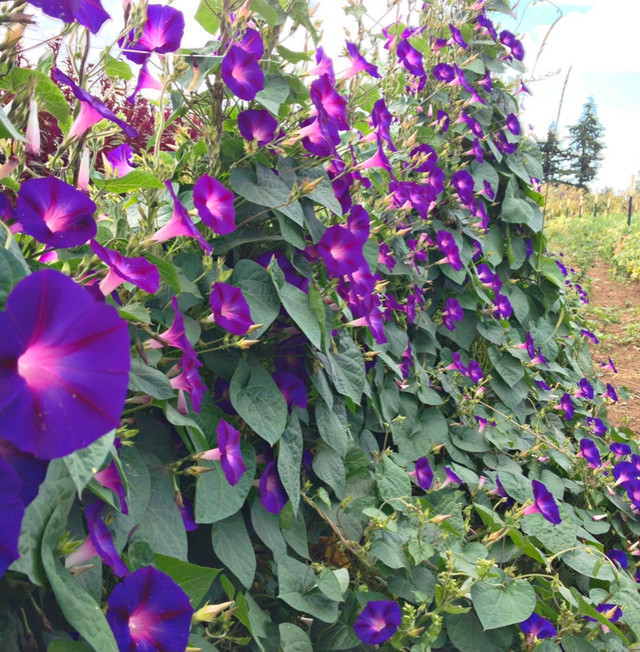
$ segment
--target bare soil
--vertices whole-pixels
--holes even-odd
[[[602,261],[595,261],[588,274],[591,279],[590,289],[591,316],[598,325],[598,329],[601,334],[601,344],[593,347],[592,351],[595,362],[607,362],[607,358],[611,357],[618,371],[602,370],[602,381],[613,385],[627,387],[629,396],[628,400],[619,394],[619,401],[609,408],[608,418],[615,427],[626,427],[640,435],[640,283],[628,280],[623,281],[613,277],[608,266]]]

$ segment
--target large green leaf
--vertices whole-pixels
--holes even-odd
[[[200,0],[195,16],[195,20],[209,33],[214,35],[217,33],[220,26],[220,20],[218,16],[222,10],[222,4],[221,0]]]
[[[213,582],[221,570],[197,565],[160,554],[155,554],[155,567],[169,576],[181,587],[188,596],[194,608],[198,608],[207,593]]]
[[[261,500],[255,500],[251,506],[251,523],[255,532],[265,545],[272,551],[275,560],[287,554],[287,546],[279,525],[280,520],[278,515],[268,512],[262,504]]]
[[[447,634],[459,652],[505,652],[512,649],[511,645],[513,638],[513,630],[508,628],[492,630],[485,632],[475,614],[471,612],[466,614],[454,615],[448,615],[444,618]]]
[[[300,501],[300,477],[303,449],[303,440],[299,422],[297,418],[293,413],[288,424],[280,439],[277,463],[279,476],[291,503],[294,514],[297,513]]]
[[[115,439],[115,429],[101,437],[92,444],[88,446],[62,458],[73,481],[79,494],[80,494],[95,473],[99,471],[111,448]]]
[[[139,391],[158,399],[169,399],[175,397],[175,390],[171,387],[171,383],[164,373],[145,364],[140,358],[134,357],[131,361],[131,365],[129,381],[129,389],[134,392]]]
[[[286,401],[269,373],[259,364],[255,362],[251,365],[242,360],[239,364],[231,380],[230,387],[230,399],[234,408],[252,429],[272,445],[278,441],[286,426],[288,413]]]
[[[564,505],[560,504],[559,509],[560,515],[562,519],[561,523],[554,525],[548,521],[540,514],[533,514],[523,517],[522,522],[522,530],[527,534],[532,535],[539,539],[545,548],[552,553],[556,553],[574,547],[577,540],[577,528],[571,517],[571,513]]]
[[[67,514],[74,499],[75,488],[64,463],[61,459],[50,461],[45,479],[41,485],[37,496],[27,508],[22,522],[18,548],[21,557],[14,562],[10,568],[26,574],[34,584],[41,586],[45,585],[45,574],[40,553],[44,530],[54,509],[58,506],[65,507]]]
[[[493,584],[488,581],[480,581],[471,588],[472,603],[484,630],[491,630],[522,622],[528,618],[534,611],[536,603],[536,595],[533,586],[525,580],[517,579],[516,580]]]
[[[264,84],[264,88],[256,94],[255,100],[261,104],[272,113],[277,116],[281,105],[288,97],[290,90],[286,79],[277,75],[270,75],[265,78]]]
[[[315,406],[315,415],[316,421],[321,438],[343,458],[345,457],[349,440],[346,421],[341,420],[336,412],[339,403],[336,402],[333,409],[326,404],[322,399],[319,399]]]
[[[286,282],[284,274],[274,258],[269,265],[269,272],[273,281],[273,284],[280,299],[287,312],[293,320],[316,348],[320,348],[322,340],[321,328],[315,313],[310,303],[309,296],[304,292],[298,288]]]
[[[254,447],[245,442],[241,442],[241,449],[243,460],[247,470],[243,474],[237,484],[233,486],[229,484],[222,470],[220,462],[212,462],[200,461],[200,465],[210,467],[214,470],[205,473],[198,477],[196,487],[195,518],[198,523],[212,523],[224,520],[238,511],[242,507],[251,488],[255,476],[256,464]]]
[[[281,640],[280,643],[282,652],[313,652],[312,644],[307,634],[297,626],[291,623],[280,623],[279,630]]]
[[[398,507],[397,499],[404,499],[412,494],[410,479],[406,472],[387,456],[384,456],[382,464],[377,466],[376,471],[376,479],[378,490],[383,501],[388,502],[391,507],[396,508]]]
[[[61,89],[45,74],[39,71],[25,68],[13,68],[0,84],[4,88],[13,92],[21,91],[26,87],[33,86],[39,111],[45,110],[52,115],[64,126],[69,119],[70,115],[69,103]]]
[[[330,448],[324,448],[315,454],[313,460],[312,464],[315,474],[331,488],[340,500],[344,494],[346,479],[346,473],[343,460],[337,452]]]
[[[215,554],[224,564],[240,581],[247,588],[251,588],[256,568],[256,557],[241,513],[237,513],[212,525],[212,543]]]
[[[95,179],[94,182],[98,188],[103,188],[108,191],[120,194],[146,188],[159,189],[164,188],[164,184],[150,172],[142,169],[136,169],[121,177],[110,179]]]
[[[264,267],[251,260],[244,259],[235,264],[230,283],[241,290],[249,305],[254,324],[263,324],[261,328],[252,331],[251,337],[255,339],[264,333],[277,317],[280,311],[280,302],[270,276]]]
[[[347,333],[342,332],[338,335],[337,348],[337,353],[331,353],[327,356],[318,355],[319,359],[323,362],[336,389],[339,393],[352,399],[355,403],[359,404],[366,385],[366,375],[363,356],[360,349]]]
[[[290,557],[284,557],[277,562],[279,590],[278,597],[296,610],[310,615],[324,622],[332,623],[338,618],[338,604],[326,596],[316,588],[316,577],[311,567]]]
[[[59,607],[69,624],[97,650],[101,652],[118,652],[118,647],[110,627],[100,607],[65,568],[56,555],[57,546],[65,529],[70,505],[60,503],[55,508],[47,521],[42,540],[42,563]]]

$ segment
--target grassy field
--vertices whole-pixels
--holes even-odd
[[[590,214],[586,214],[581,218],[577,216],[552,216],[547,219],[545,229],[549,242],[549,249],[555,253],[564,253],[573,263],[586,272],[593,263],[594,259],[599,258],[611,267],[614,272],[633,279],[640,279],[640,215],[636,214],[632,218],[631,228],[627,226],[627,213],[615,213],[607,215],[599,215],[595,218]]]

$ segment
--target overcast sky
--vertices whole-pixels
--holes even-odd
[[[534,134],[543,137],[557,113],[563,83],[570,66],[571,70],[560,118],[560,134],[566,133],[566,126],[576,122],[588,97],[593,96],[597,104],[598,116],[605,129],[605,159],[594,187],[610,186],[620,190],[628,188],[632,174],[637,173],[640,167],[640,57],[637,32],[640,19],[640,0],[558,0],[554,3],[547,0],[520,0],[514,18],[500,18],[503,26],[521,35],[526,50],[527,84],[534,96],[524,98],[522,123],[532,125]],[[344,30],[355,25],[353,18],[344,16],[340,7],[347,4],[347,0],[320,0],[314,19],[320,19],[324,27],[323,46],[331,56],[337,57],[344,46]],[[198,47],[211,38],[192,18],[199,0],[181,0],[172,4],[184,11],[188,29],[182,44],[188,47]],[[395,19],[396,9],[387,10],[387,0],[365,0],[367,15],[364,19],[366,27],[376,30]],[[122,0],[103,0],[103,6],[115,19],[105,24],[95,41],[97,48],[111,41],[121,28]],[[32,30],[27,36],[52,35],[60,28],[59,21],[43,19],[37,33]],[[562,11],[562,18],[549,33],[549,28]]]

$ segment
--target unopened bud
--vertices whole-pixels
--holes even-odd
[[[300,194],[305,195],[310,193],[314,191],[320,184],[324,180],[323,177],[319,177],[313,181],[304,179],[300,188]]]
[[[235,604],[233,600],[227,602],[211,605],[206,605],[194,613],[193,618],[194,622],[211,622],[221,613]]]
[[[207,467],[194,465],[188,468],[187,468],[185,472],[186,474],[196,476],[196,477],[213,470],[213,467]]]
[[[451,518],[452,515],[437,515],[428,520],[430,521],[429,522],[437,524],[441,523]]]
[[[249,334],[263,327],[265,325],[263,324],[254,324],[250,326],[247,332],[247,334]]]
[[[35,156],[39,156],[41,145],[41,138],[40,133],[37,103],[35,97],[32,97],[29,102],[29,112],[26,133],[26,146],[27,152]]]

